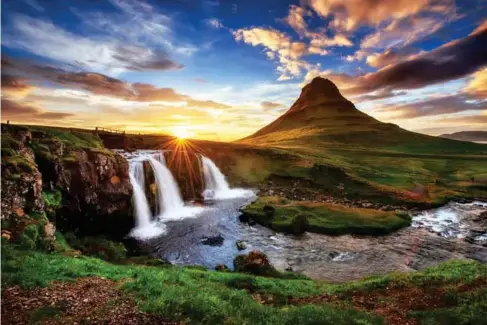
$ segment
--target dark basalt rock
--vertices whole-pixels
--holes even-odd
[[[216,271],[225,272],[227,272],[231,270],[224,264],[220,264],[216,266],[215,269]]]
[[[240,240],[239,239],[236,243],[237,248],[239,251],[244,250],[247,248],[246,243],[244,241]]]
[[[223,245],[224,239],[224,237],[220,235],[218,235],[218,236],[202,238],[201,243],[204,245],[215,246],[219,246]]]

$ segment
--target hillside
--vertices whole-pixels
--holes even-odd
[[[247,137],[238,141],[240,143],[254,144],[287,148],[305,147],[307,150],[338,149],[376,148],[382,151],[389,151],[413,153],[472,153],[487,152],[486,147],[476,144],[466,144],[408,131],[390,123],[383,123],[362,112],[355,108],[354,104],[342,96],[335,84],[327,79],[317,77],[303,88],[299,97],[289,110],[273,122]]]
[[[478,142],[483,143],[487,143],[487,131],[460,131],[462,132],[457,132],[449,134],[444,134],[440,135],[440,137],[445,138],[463,141]]]

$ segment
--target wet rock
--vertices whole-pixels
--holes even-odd
[[[224,237],[220,235],[212,237],[206,237],[201,240],[201,243],[204,245],[215,246],[219,246],[223,245],[224,239]]]
[[[259,251],[253,251],[246,255],[241,255],[237,256],[234,260],[234,267],[235,271],[240,272],[266,276],[274,276],[280,273],[270,264],[268,257],[263,253]]]
[[[250,215],[246,213],[241,213],[239,216],[239,221],[242,222],[246,223],[250,221],[251,219]]]
[[[245,242],[241,240],[238,240],[236,243],[237,249],[241,251],[241,250],[245,250],[247,247]]]
[[[220,264],[216,266],[215,269],[216,271],[225,272],[227,272],[231,270],[224,264]]]
[[[334,259],[336,257],[341,253],[333,251],[329,253],[328,256],[330,259]]]
[[[473,219],[474,223],[475,222],[487,221],[487,211],[483,212],[480,215]]]

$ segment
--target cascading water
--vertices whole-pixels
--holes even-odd
[[[155,225],[151,220],[151,211],[144,190],[145,186],[144,177],[143,160],[135,160],[130,162],[129,178],[133,188],[133,196],[134,212],[136,219],[136,228],[132,231],[131,235],[138,238],[144,238],[156,236],[162,233],[164,229]]]
[[[158,215],[162,215],[176,211],[184,207],[184,203],[180,194],[178,186],[171,172],[165,165],[155,158],[151,157],[147,157],[153,169],[157,188],[157,199],[158,203],[156,213]]]
[[[204,156],[201,156],[202,161],[203,171],[205,182],[205,189],[203,193],[204,199],[228,199],[240,197],[250,197],[254,195],[254,192],[246,189],[236,188],[231,189],[225,177],[213,161],[208,158]]]

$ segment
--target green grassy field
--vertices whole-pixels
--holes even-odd
[[[295,233],[299,234],[305,231],[332,235],[351,234],[376,235],[382,235],[387,234],[406,226],[410,225],[410,216],[401,214],[395,212],[374,210],[375,209],[351,208],[336,204],[307,202],[308,201],[290,201],[277,197],[260,197],[253,203],[242,209],[242,212],[253,220],[260,224],[281,232]],[[307,221],[300,221],[295,219],[304,217]],[[304,222],[306,225],[300,225]]]
[[[51,285],[51,281],[71,281],[81,277],[101,277],[117,281],[113,285],[120,286],[120,290],[135,298],[138,308],[146,312],[190,324],[368,324],[385,324],[380,307],[384,302],[402,304],[404,297],[395,297],[397,292],[421,291],[426,294],[439,287],[445,294],[441,294],[441,302],[427,308],[406,310],[407,318],[424,320],[424,324],[485,324],[486,314],[485,285],[487,278],[487,266],[471,261],[451,261],[423,271],[405,274],[395,273],[342,284],[330,284],[301,279],[290,280],[271,278],[228,272],[205,271],[200,269],[168,266],[157,267],[134,265],[115,265],[95,258],[63,256],[57,253],[49,254],[31,251],[20,251],[5,243],[2,246],[2,289],[16,285],[26,288]],[[364,296],[379,297],[377,308],[365,308],[356,304],[356,297]],[[51,313],[44,313],[42,309],[35,316],[50,317]]]

